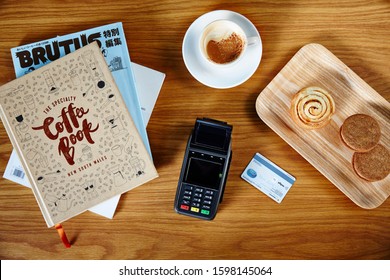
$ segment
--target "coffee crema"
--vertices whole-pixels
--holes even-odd
[[[219,41],[211,40],[207,43],[206,49],[209,59],[216,63],[221,64],[226,64],[232,62],[238,58],[243,50],[244,46],[244,42],[242,38],[234,32],[229,36]]]

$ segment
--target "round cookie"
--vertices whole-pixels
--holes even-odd
[[[381,134],[381,130],[379,125],[377,121],[369,115],[361,114],[357,114],[350,116],[345,120],[340,129],[340,133],[342,141],[350,148],[358,152],[363,152],[368,151],[375,147],[379,142]]]
[[[377,144],[374,148],[367,152],[355,152],[352,161],[353,167],[358,176],[368,181],[378,181],[383,179],[387,177],[390,171],[390,154],[388,150],[382,144]]]

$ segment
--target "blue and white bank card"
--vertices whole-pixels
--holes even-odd
[[[281,202],[295,181],[296,179],[291,175],[257,152],[240,177],[245,180],[268,196],[276,202],[281,203]]]

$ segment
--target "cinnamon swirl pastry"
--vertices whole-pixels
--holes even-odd
[[[335,111],[335,104],[333,99],[331,95],[325,90],[319,87],[313,87],[302,88],[298,93],[295,94],[291,102],[290,112],[295,123],[296,123],[301,127],[307,129],[315,129],[320,128],[328,124],[331,118]]]

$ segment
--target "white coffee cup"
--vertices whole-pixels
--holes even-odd
[[[237,63],[244,55],[248,47],[257,44],[260,40],[256,37],[247,37],[243,29],[235,22],[228,20],[217,20],[212,22],[205,27],[200,37],[199,44],[200,51],[204,60],[212,66],[223,67],[229,67]]]

